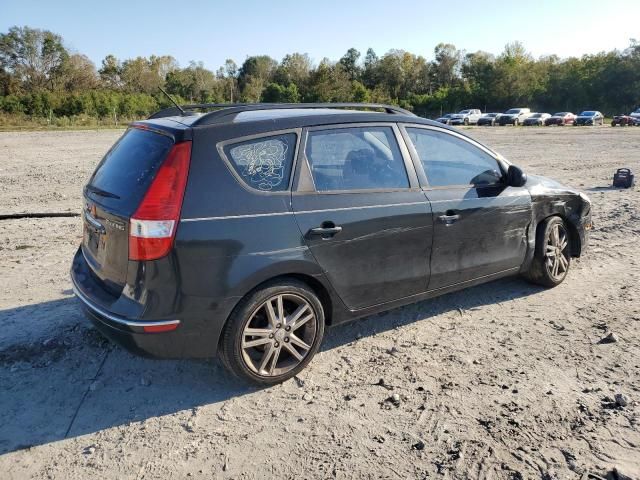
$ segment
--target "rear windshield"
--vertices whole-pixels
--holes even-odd
[[[506,114],[518,114],[520,113],[520,109],[511,109],[507,111]]]
[[[123,209],[120,213],[132,213],[141,201],[157,170],[173,145],[173,141],[170,137],[150,131],[131,127],[107,153],[97,167],[86,188],[87,194],[102,204],[117,206]]]
[[[595,116],[596,112],[594,111],[585,111],[580,114],[582,116]]]

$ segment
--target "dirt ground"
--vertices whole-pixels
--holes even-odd
[[[640,172],[640,128],[470,128],[467,132],[496,149],[529,172],[550,176],[589,193],[594,205],[592,244],[561,286],[547,291],[516,279],[502,280],[330,329],[320,353],[300,376],[281,385],[263,389],[249,387],[230,377],[216,361],[157,361],[137,358],[103,340],[84,318],[70,288],[68,270],[82,230],[77,218],[0,220],[0,478],[5,479],[44,478],[67,479],[238,478],[330,478],[559,479],[640,478],[640,288],[639,284],[640,192],[609,189],[614,169],[626,165]],[[80,210],[82,184],[121,131],[0,133],[0,213]],[[612,343],[598,343],[611,331],[618,340]]]

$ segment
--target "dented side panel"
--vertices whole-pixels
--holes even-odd
[[[530,175],[526,186],[531,194],[532,202],[532,221],[534,225],[538,225],[550,216],[558,216],[564,219],[569,228],[571,239],[571,256],[579,257],[588,244],[589,234],[592,227],[591,212],[591,204],[587,197],[576,190],[565,186],[553,180],[540,176]],[[533,255],[536,237],[536,228],[529,233],[530,252],[522,268],[526,270]]]
[[[526,188],[507,187],[501,185],[482,187],[454,187],[443,189],[432,189],[425,192],[432,205],[434,222],[434,235],[429,290],[438,289],[480,277],[515,268],[519,268],[524,260],[528,249],[527,232],[532,219],[530,194]]]

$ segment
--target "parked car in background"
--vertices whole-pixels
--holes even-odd
[[[451,113],[447,114],[446,114],[434,120],[436,121],[443,124],[449,125],[452,118],[454,114]]]
[[[560,126],[569,125],[573,124],[575,121],[576,115],[570,112],[557,112],[545,120],[545,126],[556,125]]]
[[[481,116],[478,120],[477,125],[480,126],[494,126],[496,122],[497,118],[500,114],[498,113],[485,113],[485,114]]]
[[[143,121],[133,123],[97,166],[83,191],[83,237],[71,267],[72,288],[94,324],[106,336],[138,353],[165,358],[221,356],[223,365],[239,377],[263,385],[282,382],[303,370],[319,349],[326,327],[518,273],[544,287],[555,287],[566,279],[572,259],[582,255],[591,229],[591,202],[584,194],[545,177],[529,175],[474,139],[397,107],[367,104],[267,104],[213,106],[208,104],[168,108]],[[387,113],[365,111],[374,107]]]
[[[466,109],[452,115],[450,123],[452,125],[472,125],[477,123],[482,114],[481,110],[477,109]]]
[[[508,110],[504,113],[499,115],[497,120],[499,125],[503,126],[509,124],[517,126],[524,122],[530,115],[531,117],[531,112],[529,108],[513,108]]]
[[[597,111],[588,110],[580,113],[577,117],[575,121],[574,126],[581,126],[604,125],[604,116],[601,112]]]
[[[640,117],[636,118],[629,115],[617,115],[612,118],[611,124],[612,127],[619,126],[629,126],[640,125]]]
[[[640,120],[640,108],[637,108],[637,109],[630,113],[630,116],[634,118],[635,119]]]
[[[543,126],[546,119],[550,118],[552,116],[548,113],[533,113],[530,117],[526,118],[523,122],[523,126]]]

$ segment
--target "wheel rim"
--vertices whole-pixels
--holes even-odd
[[[241,342],[243,360],[248,368],[254,373],[261,376],[272,377],[282,375],[297,367],[309,355],[317,334],[317,319],[315,311],[309,302],[301,296],[291,293],[283,293],[271,297],[259,306],[250,316],[243,330]]]
[[[551,277],[556,280],[560,280],[566,275],[569,266],[568,245],[568,237],[565,228],[560,224],[554,224],[550,233],[546,247],[546,268]]]

